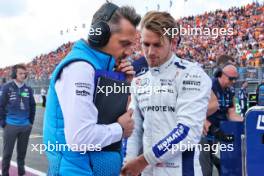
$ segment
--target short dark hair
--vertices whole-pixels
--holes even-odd
[[[134,27],[137,27],[140,22],[141,18],[139,14],[137,14],[134,8],[130,6],[124,6],[120,7],[115,11],[111,17],[107,22],[109,24],[111,32],[115,32],[119,30],[118,26],[117,29],[116,27],[119,23],[121,19],[125,19],[129,21]],[[102,16],[108,3],[104,3],[96,12],[93,17],[92,21],[92,25],[93,24],[101,20],[102,20]],[[113,29],[114,27],[115,29]]]
[[[19,69],[27,70],[25,65],[23,64],[16,64],[18,65],[14,65],[13,69],[16,71]]]

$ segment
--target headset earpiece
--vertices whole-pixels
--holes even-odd
[[[11,79],[16,79],[17,75],[16,76],[17,72],[17,68],[16,65],[12,67],[11,74]]]
[[[106,22],[102,21],[98,22],[91,26],[91,27],[88,39],[90,45],[94,47],[101,47],[105,46],[108,42],[110,38],[111,34],[110,28],[108,24]]]
[[[89,32],[88,39],[89,44],[93,47],[97,47],[99,48],[105,46],[108,42],[110,38],[111,34],[110,28],[108,24],[107,23],[111,18],[114,13],[119,7],[116,5],[112,3],[108,3],[100,10],[102,11],[101,13],[98,21],[92,23],[91,27]]]
[[[223,73],[223,69],[227,66],[230,65],[234,65],[230,63],[228,63],[224,64],[222,67],[218,67],[213,71],[213,75],[216,79],[217,78],[221,77]]]

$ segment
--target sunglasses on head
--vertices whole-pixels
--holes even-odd
[[[239,78],[237,77],[232,77],[228,75],[224,72],[222,73],[227,77],[229,77],[227,78],[231,81],[235,81]]]

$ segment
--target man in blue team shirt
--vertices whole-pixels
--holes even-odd
[[[205,123],[206,129],[204,133],[216,137],[216,133],[220,126],[220,122],[229,120],[232,121],[243,121],[242,117],[237,114],[234,103],[234,94],[231,89],[235,82],[238,78],[238,74],[237,69],[234,65],[228,63],[221,68],[215,76],[212,81],[212,90],[218,101],[219,107],[217,111],[208,116]],[[200,157],[200,161],[203,173],[204,176],[212,176],[212,167],[214,163],[220,173],[220,163],[219,159],[214,156],[211,151],[201,151]],[[208,144],[212,145],[214,143],[206,138],[202,138],[202,144]],[[224,57],[229,58],[229,56],[222,56]]]
[[[13,80],[2,87],[2,95],[0,98],[0,123],[3,128],[3,149],[2,172],[2,176],[8,176],[9,172],[10,162],[12,155],[15,143],[17,140],[17,153],[18,175],[20,176],[25,174],[25,169],[24,167],[25,163],[25,159],[29,138],[34,120],[35,112],[35,102],[32,89],[25,84],[25,80],[27,76],[26,69],[25,65],[16,65],[12,68],[12,72],[11,76]]]

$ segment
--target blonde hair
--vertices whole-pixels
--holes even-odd
[[[163,38],[165,36],[171,41],[173,37],[172,36],[171,34],[165,33],[165,29],[170,29],[177,28],[178,30],[178,26],[175,20],[170,14],[171,13],[155,11],[151,11],[147,13],[146,14],[143,18],[140,25],[141,29],[145,28],[159,35]]]

